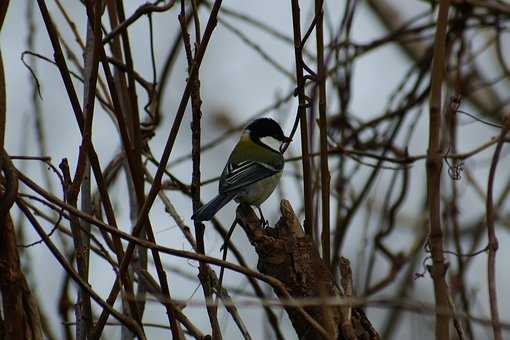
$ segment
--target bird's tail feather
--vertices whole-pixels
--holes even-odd
[[[206,221],[211,220],[216,213],[218,211],[231,200],[234,199],[232,195],[219,194],[214,198],[210,201],[201,207],[192,215],[191,219],[198,221]]]

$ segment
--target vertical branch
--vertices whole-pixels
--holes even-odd
[[[6,94],[5,77],[3,65],[3,60],[1,51],[0,47],[0,150],[4,149],[5,130],[6,124]],[[9,0],[0,2],[0,33],[8,8]]]
[[[6,125],[6,94],[5,77],[4,73],[2,53],[0,48],[0,150],[3,150],[4,146],[4,142]],[[0,31],[1,33],[1,26]]]
[[[83,101],[86,105],[83,111],[85,116],[85,120],[89,121],[87,116],[91,115],[90,122],[92,121],[94,97],[95,93],[95,89],[97,77],[98,65],[97,54],[94,53],[95,49],[96,40],[92,26],[93,22],[87,22],[87,29],[86,44],[84,52],[84,86]],[[87,282],[89,274],[90,240],[89,236],[91,228],[90,224],[85,221],[73,223],[75,234],[80,234],[79,238],[74,238],[78,245],[76,248],[76,255],[77,263],[80,263],[79,272],[83,280]],[[87,335],[91,328],[92,320],[90,302],[90,298],[85,289],[81,288],[78,291],[76,314],[77,325],[76,326],[76,339],[86,339]],[[81,210],[89,214],[92,210],[91,193],[90,164],[88,158],[84,154],[83,177],[81,187]],[[99,16],[98,12],[95,16]]]
[[[16,240],[14,227],[9,213],[2,218],[2,228],[0,231],[0,291],[2,299],[2,309],[4,318],[4,333],[5,339],[18,340],[43,340],[42,329],[38,308],[30,291],[24,275],[21,269],[20,260],[16,245]]]
[[[461,242],[461,229],[459,219],[459,192],[456,178],[453,179],[451,185],[451,199],[449,203],[449,217],[451,222],[452,236],[457,254],[463,254]],[[469,299],[467,295],[464,275],[465,273],[465,260],[460,256],[456,256],[458,269],[455,279],[457,282],[457,292],[459,295],[465,311],[469,316]],[[456,112],[450,108],[448,116],[450,145],[452,152],[456,154],[457,134],[457,128],[458,128]],[[469,338],[473,339],[470,320],[468,318],[463,322],[464,326],[462,326],[455,316],[453,321],[454,321],[455,328],[463,333],[465,328]],[[452,167],[455,169],[458,165],[458,160],[454,160]],[[459,335],[459,338],[463,339],[464,338]]]
[[[330,264],[330,177],[328,161],[327,130],[326,92],[326,67],[324,63],[323,12],[323,0],[315,0],[315,14],[317,18],[316,29],[317,51],[317,68],[319,96],[319,116],[320,138],[321,191],[322,227],[322,256],[325,263]]]
[[[85,79],[83,116],[85,121],[75,178],[69,190],[69,200],[73,206],[77,206],[78,194],[81,192],[81,198],[82,210],[89,213],[92,209],[91,200],[90,164],[87,155],[92,144],[91,136],[98,71],[99,60],[98,55],[98,46],[101,42],[100,38],[96,35],[99,30],[101,13],[101,1],[97,1],[95,7],[94,20],[88,22],[86,44],[84,54]],[[88,282],[89,272],[90,242],[90,225],[73,217],[72,220],[73,238],[75,242],[76,259],[80,276],[85,282]],[[92,327],[92,316],[90,296],[85,289],[81,288],[78,291],[78,297],[76,313],[77,322],[76,333],[77,339],[87,339],[89,333]]]
[[[311,166],[309,148],[308,126],[306,110],[308,106],[307,99],[305,93],[304,64],[302,52],[303,48],[301,37],[300,9],[298,0],[291,0],[292,8],[293,31],[296,66],[296,75],[297,87],[296,91],[298,96],[298,111],[297,113],[300,125],[303,175],[304,195],[305,216],[304,227],[306,234],[313,239],[313,198],[311,174]]]
[[[81,147],[78,161],[76,173],[73,181],[70,174],[69,166],[66,158],[61,162],[60,166],[64,179],[65,194],[64,196],[67,203],[77,209],[77,203],[80,185],[82,184],[86,165],[86,159],[82,148]],[[86,256],[87,251],[83,241],[84,236],[81,229],[79,217],[71,213],[70,217],[70,226],[72,234],[72,239],[74,243],[74,257],[76,261],[78,272],[83,281],[88,282],[88,256]],[[76,326],[75,333],[78,340],[87,338],[90,327],[92,323],[91,314],[91,309],[90,300],[85,289],[82,287],[78,289],[75,307],[75,312]]]
[[[441,106],[442,84],[446,65],[445,54],[446,37],[448,18],[449,0],[441,0],[439,8],[435,38],[433,62],[432,62],[429,128],[429,142],[427,160],[427,189],[429,209],[429,219],[430,227],[429,240],[433,264],[431,270],[431,275],[433,280],[436,305],[436,311],[449,310],[448,286],[445,278],[447,267],[444,260],[443,251],[443,234],[441,224],[441,216],[440,195],[442,162],[440,145],[441,131]],[[447,313],[436,312],[436,319],[435,332],[437,340],[448,340],[450,317]]]
[[[87,26],[87,41],[84,53],[85,75],[86,76],[84,90],[84,107],[82,112],[85,117],[85,123],[74,180],[71,180],[67,163],[61,163],[61,167],[63,171],[66,181],[67,202],[74,207],[77,207],[78,196],[80,193],[80,187],[85,189],[84,194],[82,191],[82,208],[86,208],[90,200],[90,180],[88,184],[89,164],[87,157],[87,153],[91,144],[92,125],[93,117],[95,87],[97,76],[98,56],[94,52],[95,40],[90,22]],[[76,216],[70,215],[71,226],[76,256],[76,261],[79,274],[83,281],[88,282],[89,270],[89,248],[90,242],[88,234],[82,227],[80,220]],[[76,339],[86,339],[91,328],[92,321],[90,297],[83,287],[78,289],[78,294],[75,312],[77,325],[76,328]],[[84,229],[88,228],[83,224]]]
[[[18,180],[15,169],[6,151],[3,148],[0,152],[0,163],[2,174],[3,189],[0,193],[0,294],[2,302],[2,310],[4,319],[4,334],[6,339],[19,340],[42,340],[42,330],[38,308],[28,286],[24,274],[21,269],[19,254],[17,248],[15,231],[9,211],[13,204],[18,192]]]
[[[491,317],[492,326],[495,340],[501,340],[503,339],[498,308],[496,281],[496,253],[498,249],[498,240],[495,232],[494,219],[493,190],[494,182],[496,175],[496,170],[504,141],[505,138],[510,129],[510,114],[505,119],[505,124],[500,134],[499,140],[497,144],[491,164],[488,181],[486,208],[486,218],[488,238],[489,243],[488,248],[488,269],[487,273],[489,294],[489,298]]]
[[[201,140],[201,105],[199,72],[193,79],[189,78],[191,85],[191,96],[192,118],[191,126],[192,134],[192,172],[191,191],[193,210],[194,212],[201,206],[200,193],[200,184],[201,180],[200,167],[200,160],[201,154],[200,150]],[[181,0],[181,11],[179,15],[179,19],[183,43],[185,49],[188,66],[188,74],[190,77],[190,72],[193,66],[194,62],[190,38],[185,21],[186,16],[185,9],[185,1]],[[204,262],[199,262],[199,277],[206,301],[212,302],[213,288],[209,279],[208,268]],[[220,327],[217,316],[217,306],[211,305],[207,305],[207,311],[211,326],[213,339],[222,339]],[[196,220],[194,223],[197,251],[200,254],[205,254],[204,233],[204,224]],[[194,4],[192,7],[194,21],[196,40],[198,45],[200,37],[199,20],[196,6]]]

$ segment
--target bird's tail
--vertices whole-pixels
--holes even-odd
[[[210,201],[198,209],[190,218],[197,221],[206,221],[211,220],[214,215],[225,205],[231,200],[234,199],[232,195],[219,194],[214,198]]]

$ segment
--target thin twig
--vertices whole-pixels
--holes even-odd
[[[503,141],[510,129],[510,115],[507,115],[503,129],[501,131],[500,140],[496,146],[489,173],[487,190],[486,211],[486,220],[489,246],[488,247],[488,268],[487,272],[489,300],[492,323],[493,332],[495,340],[502,340],[503,338],[498,308],[496,281],[496,253],[498,249],[498,241],[495,230],[494,221],[493,189],[496,176],[496,170],[503,144]]]
[[[102,43],[105,44],[109,43],[115,36],[123,32],[125,32],[128,27],[135,22],[144,15],[156,12],[164,12],[172,8],[176,1],[177,0],[170,0],[168,3],[162,6],[158,6],[155,4],[150,3],[146,3],[137,8],[133,14],[119,25],[113,29],[113,31],[108,34],[103,38]],[[161,1],[156,1],[157,3]]]

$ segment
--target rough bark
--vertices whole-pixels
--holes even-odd
[[[18,340],[42,340],[42,330],[38,308],[35,300],[32,295],[20,266],[20,261],[17,247],[14,227],[9,212],[16,196],[18,187],[17,180],[12,164],[5,150],[0,151],[0,164],[2,169],[0,197],[0,291],[2,303],[3,324],[0,331],[1,339]]]
[[[4,335],[4,339],[37,340],[43,340],[39,311],[36,302],[31,293],[24,275],[20,267],[19,258],[15,242],[15,234],[13,225],[10,216],[6,216],[1,230],[0,241],[0,289],[2,297],[2,306],[4,317],[3,333],[1,330],[0,335]]]
[[[244,230],[259,256],[257,268],[262,273],[273,276],[282,282],[292,297],[298,301],[305,299],[323,299],[328,301],[345,298],[345,289],[340,289],[335,283],[327,265],[320,257],[318,251],[310,238],[306,236],[289,202],[283,199],[280,206],[282,215],[274,228],[264,228],[251,208],[245,205],[240,205],[237,210],[237,218],[239,223]],[[304,306],[304,309],[335,339],[344,340],[365,339],[379,339],[379,335],[366,317],[362,309],[329,304],[325,305]],[[296,309],[287,305],[285,309],[299,338],[309,340],[323,338],[303,317]],[[279,295],[278,291],[274,292]]]

